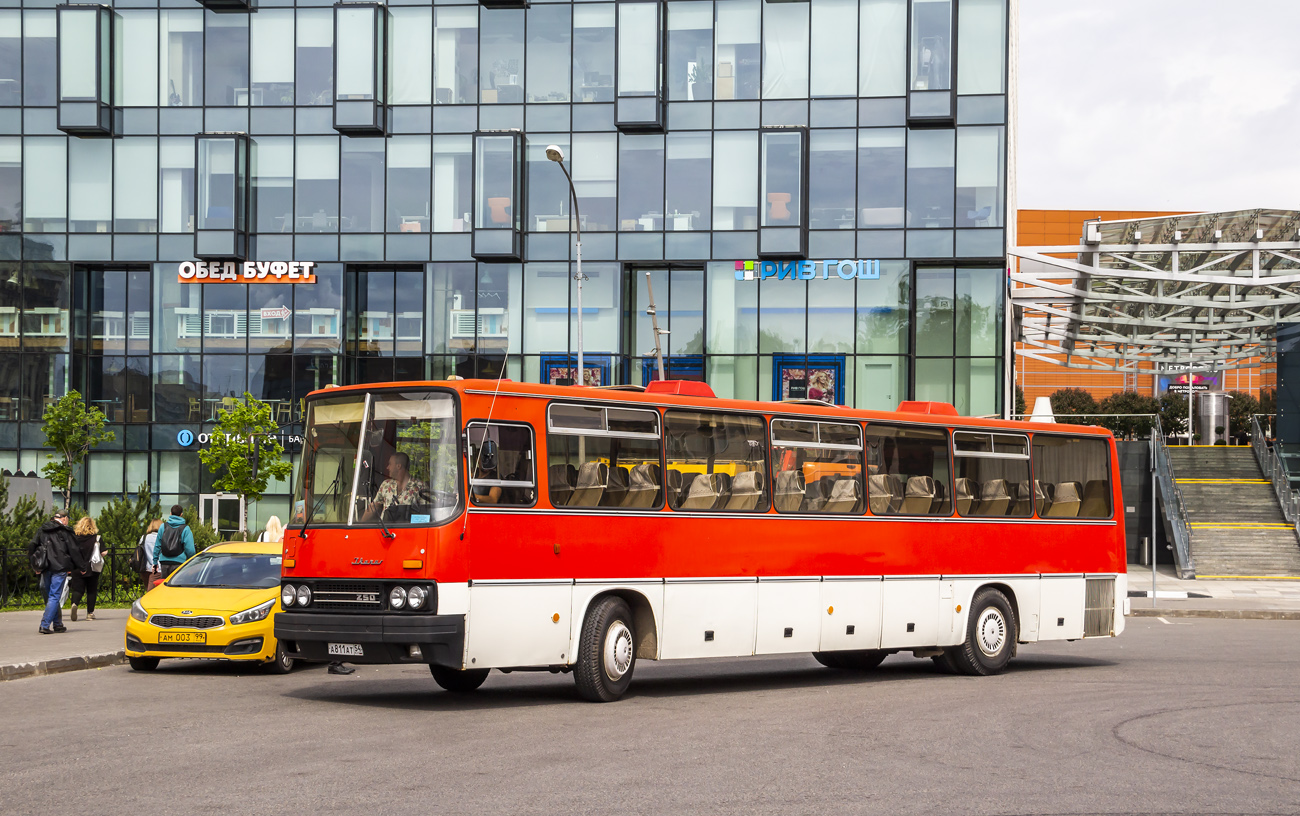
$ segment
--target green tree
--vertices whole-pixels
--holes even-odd
[[[1236,435],[1244,432],[1249,433],[1253,415],[1261,413],[1259,400],[1249,393],[1234,390],[1229,393],[1229,434]]]
[[[1015,391],[1015,414],[1022,416],[1028,414],[1028,408],[1023,388],[1016,386]]]
[[[9,479],[0,475],[0,548],[22,548],[17,557],[8,558],[3,562],[5,573],[0,579],[4,581],[11,595],[34,596],[36,592],[35,580],[25,556],[25,548],[35,536],[44,522],[49,518],[49,511],[32,496],[19,497],[9,508]],[[33,602],[37,599],[31,596]]]
[[[1160,410],[1159,402],[1154,398],[1134,392],[1125,391],[1113,394],[1103,399],[1098,405],[1097,412],[1101,414],[1124,415],[1101,417],[1097,423],[1109,429],[1118,437],[1125,439],[1141,438],[1149,434],[1156,424],[1155,416]]]
[[[1187,433],[1188,406],[1186,394],[1166,393],[1159,399],[1159,412],[1163,433],[1171,435]]]
[[[145,482],[140,484],[134,498],[124,493],[121,497],[109,501],[101,510],[97,519],[97,525],[106,545],[110,547],[131,548],[135,547],[151,520],[161,517],[162,511],[161,505],[151,496],[149,484]]]
[[[1259,401],[1259,413],[1266,414],[1276,414],[1277,410],[1276,389],[1261,389]]]
[[[1053,411],[1056,416],[1069,415],[1094,414],[1098,412],[1097,402],[1090,393],[1083,389],[1077,388],[1064,388],[1056,391],[1049,396]]]
[[[104,430],[105,418],[103,413],[96,407],[87,408],[78,391],[70,391],[46,410],[43,425],[46,447],[53,448],[55,453],[41,471],[63,495],[65,508],[70,508],[71,496],[77,468],[82,465],[89,450],[104,442],[114,441],[115,433]]]
[[[277,437],[279,429],[274,421],[270,405],[245,392],[243,400],[230,409],[219,410],[217,423],[210,435],[209,446],[198,454],[201,461],[216,478],[213,483],[215,490],[238,493],[245,498],[245,513],[240,527],[247,530],[247,502],[259,500],[266,491],[270,481],[287,479],[292,472],[292,466],[284,457],[284,450]]]
[[[184,508],[182,516],[186,521],[194,538],[196,552],[202,551],[220,542],[219,536],[212,526],[200,522],[197,509],[193,507]]]

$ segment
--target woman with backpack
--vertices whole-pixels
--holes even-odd
[[[78,548],[89,567],[84,573],[73,572],[71,579],[71,620],[75,622],[78,617],[78,609],[83,597],[86,597],[87,620],[95,620],[94,614],[96,605],[99,579],[105,563],[104,555],[101,549],[102,544],[95,520],[89,515],[79,520],[74,527],[74,539]]]
[[[153,554],[158,532],[164,520],[159,518],[151,521],[148,526],[145,533],[138,541],[136,553],[133,557],[133,566],[137,568],[140,573],[143,587],[147,591],[152,588],[152,574],[154,570]]]
[[[156,540],[154,556],[155,561],[154,568],[155,573],[160,576],[159,580],[165,579],[179,566],[194,555],[196,551],[192,532],[183,516],[184,509],[179,505],[172,505],[171,514],[162,526]]]

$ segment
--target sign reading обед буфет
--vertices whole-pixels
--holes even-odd
[[[317,262],[299,261],[248,261],[244,262],[228,261],[195,262],[181,262],[178,267],[178,283],[316,283],[315,269]]]

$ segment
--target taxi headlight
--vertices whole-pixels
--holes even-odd
[[[291,607],[294,603],[296,596],[296,592],[295,587],[289,584],[283,585],[281,596],[281,603],[284,608]]]
[[[299,606],[306,606],[310,604],[311,600],[311,591],[309,587],[305,585],[298,587],[296,591],[296,604]]]
[[[275,603],[275,598],[252,608],[236,613],[230,616],[230,624],[235,625],[248,623],[263,620],[268,616],[274,607]]]
[[[390,592],[390,607],[394,609],[401,609],[405,606],[407,599],[407,592],[402,586],[396,586]]]
[[[407,601],[410,609],[414,610],[422,608],[427,598],[427,592],[422,586],[413,586],[407,592]]]
[[[130,616],[134,619],[141,622],[147,622],[148,614],[138,600],[133,602],[130,613]]]

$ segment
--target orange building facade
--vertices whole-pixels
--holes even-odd
[[[1114,393],[1132,391],[1147,395],[1156,395],[1158,383],[1153,375],[1094,371],[1054,364],[1017,354],[1014,358],[1015,383],[1023,390],[1028,408],[1032,409],[1036,397],[1050,395],[1061,388],[1083,388],[1099,400]],[[1084,223],[1093,220],[1110,221],[1187,214],[1183,211],[1039,210],[1021,210],[1017,212],[1017,247],[1032,247],[1072,245],[1080,242],[1084,233]],[[1238,390],[1258,396],[1260,388],[1275,388],[1275,369],[1270,365],[1267,370],[1260,367],[1222,372],[1222,388],[1229,391]],[[1063,360],[1062,355],[1048,355]]]

